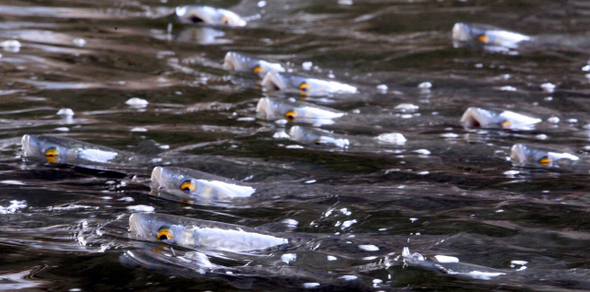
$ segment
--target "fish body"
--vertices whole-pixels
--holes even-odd
[[[340,111],[307,103],[290,100],[265,98],[261,98],[258,103],[256,109],[258,117],[271,120],[283,118],[290,122],[299,122],[315,124],[331,124],[335,122],[333,120],[345,116],[345,113]]]
[[[535,147],[518,143],[512,146],[510,158],[515,165],[521,166],[544,167],[570,167],[580,162],[580,158],[578,156],[568,153],[542,148]]]
[[[285,70],[280,63],[272,63],[234,52],[227,52],[225,56],[223,65],[224,69],[234,71],[239,71],[252,72],[257,74],[261,76],[269,72],[284,72]]]
[[[269,72],[264,77],[261,83],[262,86],[270,90],[285,91],[297,91],[302,95],[324,95],[338,93],[357,93],[357,88],[347,84],[334,81],[306,77],[294,74],[287,73]]]
[[[342,148],[357,147],[365,149],[371,149],[385,147],[389,145],[403,145],[407,140],[401,133],[388,133],[373,137],[365,137],[341,135],[335,134],[332,132],[321,129],[300,126],[295,125],[290,128],[289,133],[290,139],[306,145],[313,145],[328,148]]]
[[[236,252],[263,250],[288,244],[290,240],[278,236],[255,229],[236,225],[163,214],[145,213],[134,213],[129,217],[130,233],[130,237],[137,239],[152,241],[159,241],[191,248],[197,248],[201,247]]]
[[[518,48],[520,42],[531,41],[532,37],[488,25],[478,24],[456,23],[452,30],[452,35],[453,41],[458,42],[472,43],[474,42],[481,43],[488,46],[494,46],[512,49]]]
[[[186,168],[170,167],[162,167],[158,166],[153,169],[151,177],[153,188],[173,195],[182,200],[186,200],[190,202],[197,202],[201,204],[209,204],[213,202],[226,201],[237,198],[249,197],[257,190],[251,186],[235,181],[196,170]]]
[[[474,107],[470,107],[464,113],[460,121],[464,126],[469,127],[496,128],[526,130],[533,128],[534,124],[540,123],[542,120],[538,118],[528,116],[507,110],[503,111],[491,110]]]
[[[131,153],[103,146],[67,138],[53,136],[39,135],[31,135],[25,134],[21,140],[23,150],[21,155],[24,157],[43,160],[50,163],[75,164],[98,163],[128,163],[139,162],[137,157]]]
[[[213,25],[225,25],[235,27],[241,27],[247,25],[246,21],[234,12],[224,9],[198,5],[189,5],[187,6],[180,6],[175,8],[175,14],[182,22],[193,23],[198,23],[200,22]]]

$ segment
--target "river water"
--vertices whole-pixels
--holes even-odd
[[[509,161],[511,145],[522,143],[558,149],[589,160],[590,86],[589,47],[549,45],[499,51],[479,46],[454,46],[450,34],[455,22],[479,22],[526,34],[583,38],[590,29],[590,6],[584,1],[355,1],[205,1],[198,3],[232,10],[249,20],[244,28],[183,24],[170,17],[176,6],[194,2],[161,0],[115,1],[5,1],[0,4],[0,41],[18,40],[19,45],[0,48],[0,207],[0,289],[36,291],[189,290],[395,290],[446,291],[469,290],[590,290],[590,187],[587,170],[560,168],[522,168]],[[148,243],[128,238],[129,215],[137,211],[150,211],[228,223],[312,239],[313,247],[255,255],[212,255],[210,261],[237,270],[198,272],[189,268],[155,268],[125,265],[124,256],[143,250]],[[121,166],[114,169],[47,163],[21,157],[21,138],[24,134],[61,136],[155,157],[170,154],[196,158],[180,165],[248,183],[273,184],[277,195],[216,205],[183,203],[152,195],[149,182],[152,167]],[[360,93],[308,97],[307,102],[346,112],[351,122],[321,126],[337,134],[365,142],[382,133],[402,133],[408,140],[405,145],[387,148],[372,144],[330,148],[290,141],[287,134],[294,123],[262,119],[255,113],[259,98],[300,99],[300,95],[260,89],[258,75],[223,70],[223,57],[229,50],[280,63],[295,72],[356,85]],[[543,118],[543,125],[531,130],[475,129],[463,127],[459,121],[464,111],[471,106],[515,111]],[[504,274],[446,273],[404,262],[410,251],[431,260],[445,256],[464,263],[501,270]],[[125,103],[133,97],[149,102],[143,107]],[[75,115],[61,115],[59,109],[71,109]],[[314,125],[295,123],[304,128]]]

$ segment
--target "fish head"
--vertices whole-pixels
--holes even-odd
[[[207,6],[193,5],[189,5],[187,6],[180,6],[175,9],[175,14],[182,22],[191,23],[203,23],[215,25],[240,26],[245,26],[247,22],[233,12],[224,9],[220,9]]]
[[[294,107],[291,104],[281,100],[268,98],[269,97],[261,98],[257,104],[256,110],[258,118],[269,119],[277,119],[284,118],[286,113],[292,111]]]
[[[455,41],[467,42],[472,40],[473,38],[471,34],[471,28],[468,24],[462,23],[455,23],[455,24],[452,29],[452,39]]]
[[[319,140],[321,136],[299,126],[292,126],[289,131],[289,133],[290,139],[301,143],[308,144],[314,144],[314,141],[318,141]]]
[[[174,193],[178,193],[187,194],[191,192],[192,187],[194,191],[194,185],[191,178],[187,176],[185,172],[182,169],[173,167],[162,167],[158,166],[153,169],[151,176],[152,187],[169,192]]]
[[[255,66],[256,60],[252,60],[251,58],[235,52],[230,52],[226,53],[224,60],[224,64],[223,65],[224,69],[232,71],[251,71],[254,66]]]
[[[348,147],[350,143],[348,139],[339,138],[335,138],[330,136],[330,132],[317,129],[309,129],[297,126],[292,126],[289,132],[291,139],[305,144],[311,145],[315,145],[325,147],[339,147],[343,148]]]
[[[470,107],[464,113],[460,121],[464,126],[469,127],[496,128],[511,129],[526,130],[531,129],[534,124],[541,122],[541,119],[536,118],[517,113],[510,111],[501,111],[491,110],[474,107]]]
[[[142,213],[133,213],[129,218],[129,237],[133,239],[161,242],[173,244],[177,243],[178,239],[184,235],[184,229],[179,225],[167,220],[165,216],[159,216],[158,214]]]
[[[262,81],[261,82],[261,86],[269,90],[279,91],[282,90],[286,90],[288,87],[288,80],[284,75],[277,72],[268,72],[264,77]]]
[[[497,116],[499,116],[497,112],[475,107],[469,107],[464,113],[460,121],[465,127],[469,127],[471,128],[476,127],[480,127],[484,128],[492,126],[497,124],[498,120]]]
[[[511,148],[511,161],[515,164],[519,166],[553,167],[557,167],[570,165],[580,159],[577,156],[563,152],[556,152],[544,149],[532,147],[530,146],[518,143]]]
[[[24,134],[21,140],[22,146],[22,156],[31,158],[40,159],[50,163],[67,163],[68,152],[68,148],[63,145],[59,144],[57,140],[51,137],[47,136],[40,136]]]
[[[151,179],[153,187],[174,195],[184,202],[206,204],[216,201],[239,197],[247,197],[254,193],[255,189],[249,186],[244,186],[226,182],[220,180],[212,179],[211,175],[188,169],[173,167],[158,167],[153,168]]]

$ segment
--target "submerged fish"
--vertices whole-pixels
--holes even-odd
[[[152,241],[159,241],[191,248],[202,247],[236,252],[245,251],[257,251],[289,244],[289,239],[280,237],[252,228],[245,227],[237,225],[170,215],[149,213],[134,213],[129,217],[130,233],[130,237],[137,239]]]
[[[390,133],[382,134],[373,138],[369,137],[338,135],[326,130],[304,127],[295,125],[290,128],[289,133],[290,139],[308,145],[315,145],[325,147],[338,147],[340,148],[357,147],[366,149],[371,148],[377,148],[389,145],[403,145],[407,140],[401,133]]]
[[[185,168],[171,167],[162,167],[158,166],[153,169],[151,177],[153,187],[158,190],[162,190],[184,200],[191,202],[195,201],[201,204],[207,204],[217,201],[226,201],[235,198],[244,197],[248,197],[255,192],[254,188],[236,181],[195,170]]]
[[[344,83],[333,81],[310,78],[288,73],[269,72],[264,77],[261,84],[264,87],[271,90],[293,90],[297,91],[302,95],[321,95],[337,93],[356,93],[358,88]]]
[[[565,34],[551,35],[543,35],[529,36],[489,25],[469,23],[456,23],[452,30],[452,35],[453,43],[455,47],[472,44],[483,44],[485,49],[492,51],[498,51],[503,52],[516,49],[521,50],[562,50],[586,53],[590,47],[590,40],[587,35],[569,35]]]
[[[40,135],[40,136],[25,134],[21,140],[23,150],[22,157],[41,159],[50,163],[74,164],[95,163],[127,163],[137,161],[137,157],[131,153],[107,147],[62,137]]]
[[[509,31],[488,25],[478,24],[456,23],[452,30],[452,37],[454,42],[467,42],[465,43],[474,42],[482,43],[485,45],[494,46],[512,49],[517,48],[519,43],[525,41],[530,41],[531,37],[521,34]]]
[[[225,56],[224,61],[223,67],[227,70],[252,72],[256,73],[261,76],[269,72],[284,72],[285,70],[280,63],[272,63],[262,60],[253,58],[239,53],[233,52],[227,52]]]
[[[502,111],[490,110],[474,107],[470,107],[465,112],[460,120],[463,125],[467,127],[497,128],[510,129],[518,129],[522,130],[531,129],[533,125],[541,122],[541,119],[528,116],[510,111]]]
[[[224,9],[198,5],[189,5],[187,6],[180,6],[175,9],[175,14],[180,20],[184,22],[197,23],[202,22],[208,24],[217,25],[240,26],[246,26],[246,21],[238,15],[231,11]]]
[[[567,167],[578,163],[580,159],[579,157],[569,153],[553,151],[548,149],[538,148],[518,143],[512,146],[510,158],[513,163],[520,166],[547,167]]]
[[[265,98],[261,98],[258,103],[256,109],[258,117],[271,120],[284,118],[290,122],[300,122],[316,124],[334,124],[333,120],[344,116],[346,113],[332,109],[290,99],[289,100]]]

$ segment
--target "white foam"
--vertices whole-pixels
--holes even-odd
[[[435,255],[436,260],[441,263],[458,263],[459,261],[459,259],[455,257],[442,255]]]
[[[145,205],[134,205],[132,206],[128,206],[127,209],[132,211],[143,212],[152,212],[156,209],[154,207]]]
[[[379,251],[379,247],[378,247],[374,245],[359,245],[358,247],[363,250],[366,251]]]

